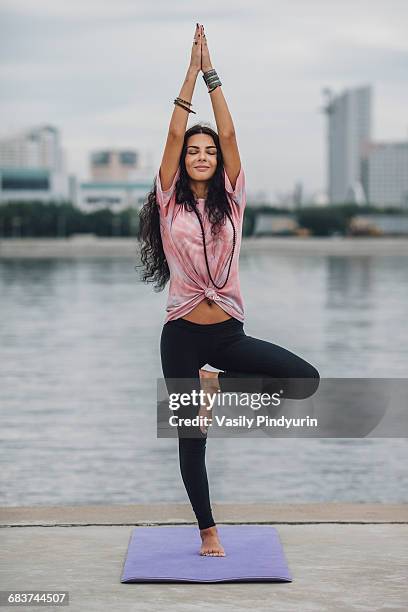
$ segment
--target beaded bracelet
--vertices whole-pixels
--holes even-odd
[[[203,73],[203,78],[208,88],[208,93],[210,93],[215,90],[218,86],[222,85],[222,84],[219,78],[215,69],[211,69]]]

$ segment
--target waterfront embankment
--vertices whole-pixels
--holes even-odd
[[[328,255],[351,256],[408,256],[408,237],[335,237],[331,238],[321,237],[263,237],[251,237],[242,239],[241,253],[265,252],[289,255]],[[136,238],[101,238],[91,235],[78,236],[64,239],[0,239],[0,259],[33,258],[132,258],[139,259],[139,244]]]

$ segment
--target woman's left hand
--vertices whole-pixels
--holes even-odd
[[[200,23],[201,33],[202,46],[201,53],[201,69],[203,73],[213,68],[211,61],[207,43],[206,36],[204,30],[204,26]]]

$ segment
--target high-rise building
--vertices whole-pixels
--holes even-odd
[[[401,141],[399,142],[369,142],[364,148],[361,162],[363,183],[369,204],[376,206],[395,206],[403,209],[408,210],[408,141]]]
[[[58,129],[49,125],[45,125],[23,131],[19,133],[6,137],[0,138],[0,166],[7,168],[35,168],[48,169],[60,172],[64,170],[64,157],[60,142],[60,135]]]
[[[334,96],[329,88],[324,90],[327,98],[324,110],[328,118],[327,188],[329,202],[333,204],[348,202],[354,202],[361,203],[365,201],[365,196],[362,185],[361,166],[361,155],[362,149],[367,141],[371,140],[371,123],[372,119],[371,106],[372,89],[370,85],[345,90],[342,94]]]
[[[71,194],[71,185],[73,178],[66,175],[65,168],[64,154],[61,146],[59,130],[51,125],[42,125],[0,139],[0,202],[29,200],[58,201],[69,199]]]

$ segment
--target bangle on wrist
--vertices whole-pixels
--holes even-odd
[[[175,100],[174,98],[174,104],[179,106],[183,108],[189,112],[189,113],[193,113],[196,114],[196,112],[184,104],[183,103],[180,98],[176,98]]]
[[[191,107],[192,105],[192,103],[181,98],[182,97],[177,97],[176,99],[181,102]]]
[[[210,93],[215,90],[218,86],[222,85],[222,84],[215,69],[211,68],[212,69],[206,70],[203,74],[203,78],[206,84],[208,89],[208,93]]]

